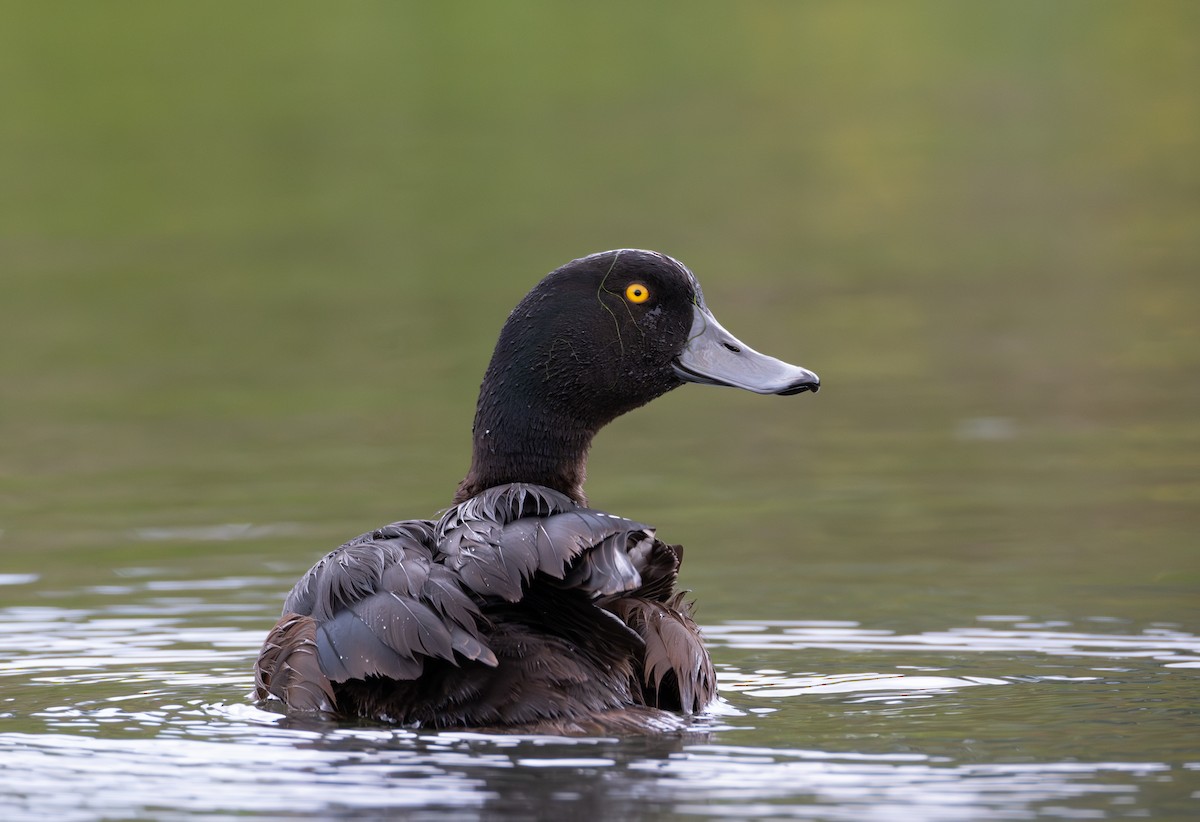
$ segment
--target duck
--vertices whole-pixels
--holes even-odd
[[[818,374],[755,351],[728,332],[709,310],[696,276],[680,261],[656,251],[619,248],[576,259],[548,273],[509,313],[482,381],[474,419],[470,465],[449,506],[437,519],[397,521],[352,539],[319,560],[293,587],[256,660],[254,697],[292,714],[374,721],[415,728],[578,733],[638,732],[675,727],[703,713],[717,697],[717,678],[687,596],[677,585],[684,548],[661,541],[652,526],[590,507],[584,492],[587,458],[594,437],[607,423],[686,383],[733,387],[764,395],[792,395],[820,390]]]

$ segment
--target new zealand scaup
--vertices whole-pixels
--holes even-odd
[[[427,728],[467,727],[577,732],[642,731],[679,725],[679,716],[700,713],[716,695],[716,674],[683,594],[675,586],[683,549],[660,541],[648,525],[589,509],[583,490],[587,454],[594,436],[607,422],[687,382],[736,387],[764,394],[788,395],[820,388],[815,373],[760,354],[730,335],[709,312],[695,276],[680,262],[656,252],[624,249],[586,256],[551,272],[511,311],[481,386],[474,426],[471,467],[441,519],[397,522],[356,538],[324,557],[294,586],[256,664],[256,697],[281,700],[289,710],[368,718]]]

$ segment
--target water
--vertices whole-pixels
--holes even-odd
[[[307,7],[81,6],[67,16],[34,4],[0,24],[0,798],[3,820],[388,816],[441,819],[787,817],[833,820],[1191,819],[1200,814],[1200,335],[1200,99],[1200,15],[1186,2],[849,5],[692,3],[602,8],[531,3]],[[687,546],[684,568],[720,677],[721,703],[686,733],[615,739],[501,736],[292,720],[250,702],[253,660],[293,581],[330,547],[379,524],[444,509],[465,469],[475,390],[505,313],[544,271],[583,253],[627,245],[660,248],[691,265],[720,321],[750,345],[821,373],[820,395],[776,399],[689,385],[616,422],[596,439],[587,488],[594,505],[657,526],[663,539]]]
[[[0,610],[0,651],[6,660],[0,679],[0,790],[7,819],[229,816],[317,816],[396,813],[470,819],[573,814],[616,819],[649,816],[770,816],[825,819],[886,819],[1183,818],[1195,812],[1200,770],[1196,749],[1195,673],[1200,667],[1200,637],[1169,623],[1133,625],[1114,619],[1038,622],[1016,615],[982,615],[972,624],[906,634],[842,621],[728,620],[705,628],[719,672],[722,702],[687,733],[627,739],[506,736],[290,720],[250,704],[251,666],[272,611],[268,599],[288,582],[288,576],[168,578],[151,568],[118,568],[120,581],[79,592],[43,590],[33,603]],[[10,585],[37,588],[37,578],[9,578]]]

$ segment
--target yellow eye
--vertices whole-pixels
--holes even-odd
[[[638,304],[643,303],[648,300],[650,295],[649,290],[646,286],[640,283],[632,283],[626,288],[625,293],[626,299],[633,303]]]

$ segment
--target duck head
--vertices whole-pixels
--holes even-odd
[[[651,251],[625,249],[604,252],[577,259],[551,272],[515,307],[504,326],[482,384],[475,421],[472,465],[455,498],[457,503],[495,485],[512,482],[534,483],[557,489],[583,504],[587,453],[595,433],[609,421],[687,382],[735,387],[763,394],[787,395],[819,390],[819,378],[813,372],[754,351],[723,328],[706,306],[699,283],[688,268],[671,257]]]

